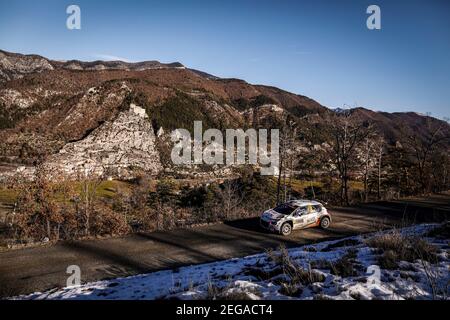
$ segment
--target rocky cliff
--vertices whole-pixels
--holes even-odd
[[[56,154],[52,156],[45,162],[44,167],[50,172],[74,177],[94,174],[107,177],[131,178],[135,170],[140,169],[150,174],[157,174],[161,169],[161,165],[158,152],[156,148],[156,138],[145,110],[131,103],[130,110],[121,112],[114,120],[104,123],[93,131],[85,138],[79,141],[67,144]]]

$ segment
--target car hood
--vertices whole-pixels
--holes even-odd
[[[286,216],[277,212],[272,209],[271,209],[266,211],[262,214],[262,218],[266,220],[278,220]]]

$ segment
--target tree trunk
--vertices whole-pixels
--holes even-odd
[[[317,198],[316,197],[315,194],[314,185],[313,187],[313,182],[311,179],[310,183],[311,191],[312,189],[313,199]]]
[[[381,170],[382,152],[382,148],[381,146],[379,150],[378,167],[378,180],[377,193],[377,197],[379,201],[381,198]]]
[[[281,180],[281,173],[283,169],[283,154],[280,160],[280,164],[278,176],[277,187],[277,205],[281,204],[280,203],[280,198]]]
[[[343,189],[344,195],[343,193],[344,199],[344,203],[347,207],[349,204],[348,185],[348,181],[349,177],[348,176],[348,172],[346,164],[344,162],[343,179]]]
[[[366,142],[366,156],[365,161],[364,180],[364,201],[367,202],[368,202],[368,185],[369,167],[369,158],[370,150],[369,139],[367,139]]]

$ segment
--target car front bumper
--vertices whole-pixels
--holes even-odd
[[[278,227],[278,222],[274,221],[269,221],[262,219],[260,219],[260,226],[265,229],[270,231],[274,231],[279,232],[280,230],[279,225]]]

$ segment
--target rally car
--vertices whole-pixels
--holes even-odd
[[[263,213],[260,219],[260,224],[264,229],[279,233],[285,236],[289,235],[293,230],[319,226],[324,229],[328,228],[331,223],[331,216],[326,209],[320,202],[311,200],[292,200],[277,206],[277,207],[268,210]]]

